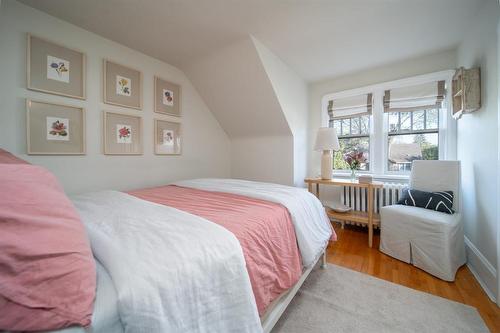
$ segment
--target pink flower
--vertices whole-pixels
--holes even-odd
[[[350,152],[345,154],[344,157],[344,161],[349,165],[350,169],[356,170],[360,168],[361,164],[366,162],[366,159],[363,152],[353,151]]]
[[[130,130],[126,127],[124,127],[119,129],[119,136],[120,138],[129,137],[130,135]]]

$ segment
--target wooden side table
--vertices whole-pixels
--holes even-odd
[[[359,180],[339,179],[324,180],[320,178],[308,178],[303,181],[308,184],[308,190],[319,198],[320,194],[319,187],[320,185],[347,186],[367,189],[368,195],[367,212],[353,210],[349,212],[343,213],[336,212],[330,209],[327,209],[328,216],[337,220],[344,221],[350,221],[366,225],[368,228],[368,243],[369,247],[372,247],[373,239],[373,225],[380,225],[380,216],[374,213],[374,190],[383,187],[383,182],[359,183]],[[313,192],[313,185],[315,185],[315,192]]]

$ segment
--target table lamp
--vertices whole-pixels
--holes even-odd
[[[332,179],[333,165],[333,157],[332,150],[336,151],[340,149],[338,138],[335,129],[330,127],[322,127],[318,129],[314,150],[323,152],[321,162],[321,178],[327,180]]]

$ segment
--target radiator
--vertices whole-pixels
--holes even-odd
[[[379,213],[381,207],[394,204],[399,200],[401,190],[408,185],[404,184],[396,183],[384,183],[384,187],[380,189],[376,189],[374,195],[374,212]],[[357,211],[367,211],[367,205],[366,205],[368,197],[366,189],[348,186],[344,186],[341,195],[341,200],[342,204],[346,205]]]

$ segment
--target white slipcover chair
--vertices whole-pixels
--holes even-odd
[[[384,206],[381,210],[381,232],[380,251],[395,258],[413,265],[441,279],[448,281],[454,281],[456,272],[466,261],[463,229],[460,211],[460,161],[429,161],[417,160],[413,162],[410,181],[410,188],[413,189],[432,192],[437,191],[453,191],[454,198],[453,207],[455,214],[448,214],[418,207],[399,205]]]

